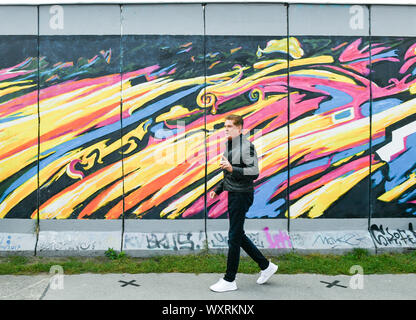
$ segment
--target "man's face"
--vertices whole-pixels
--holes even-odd
[[[241,126],[237,126],[234,124],[232,120],[226,120],[224,125],[225,129],[225,134],[228,140],[232,139],[240,135],[242,131],[242,127]]]

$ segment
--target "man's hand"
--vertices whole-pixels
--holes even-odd
[[[211,191],[209,194],[210,198],[213,199],[218,195],[214,192],[216,191]]]
[[[221,168],[226,170],[231,173],[233,170],[231,165],[229,161],[228,161],[223,155],[220,163],[220,166]]]

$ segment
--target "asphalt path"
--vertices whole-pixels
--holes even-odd
[[[0,299],[5,300],[153,300],[164,301],[168,304],[169,300],[200,300],[204,301],[223,300],[384,300],[414,300],[416,296],[416,274],[384,275],[362,275],[357,273],[351,276],[343,275],[331,276],[315,274],[298,274],[294,275],[278,274],[273,275],[267,283],[262,285],[256,284],[257,274],[237,274],[237,291],[221,293],[212,292],[209,287],[224,275],[222,274],[155,273],[139,274],[92,274],[66,275],[58,270],[54,273],[30,276],[20,275],[0,275]]]

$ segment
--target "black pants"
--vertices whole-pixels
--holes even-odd
[[[254,194],[253,192],[228,192],[228,209],[230,226],[229,231],[229,238],[228,242],[229,246],[227,261],[227,269],[223,280],[230,281],[234,281],[238,270],[240,255],[240,247],[258,264],[261,270],[267,269],[269,262],[264,256],[246,235],[245,236],[244,227],[245,215],[253,202]]]

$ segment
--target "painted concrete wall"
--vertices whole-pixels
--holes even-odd
[[[136,255],[195,252],[207,247],[215,252],[227,249],[227,193],[212,201],[205,195],[223,179],[218,164],[225,142],[223,124],[226,114],[237,113],[244,117],[247,137],[256,145],[261,172],[255,183],[255,201],[247,214],[246,229],[251,239],[267,253],[324,251],[341,252],[355,248],[365,248],[373,252],[385,250],[405,250],[416,247],[416,234],[413,230],[416,214],[416,69],[415,6],[346,5],[210,4],[119,5],[5,6],[0,7],[0,151],[0,253],[51,255],[67,254],[95,255],[112,248]]]

